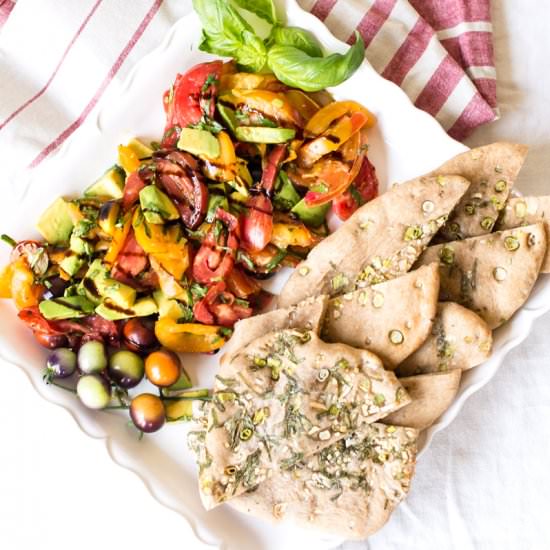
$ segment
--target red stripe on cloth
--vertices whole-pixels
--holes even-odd
[[[492,78],[478,78],[473,81],[482,96],[493,109],[497,108],[497,97],[496,80]]]
[[[313,7],[311,9],[311,13],[317,17],[321,20],[324,21],[327,17],[338,0],[317,0]]]
[[[437,114],[464,74],[463,70],[448,54],[436,70],[416,100],[415,106],[433,115]]]
[[[382,76],[391,80],[400,86],[406,76],[426,49],[431,38],[434,34],[433,29],[420,17],[417,21],[404,42],[383,71]]]
[[[15,2],[8,0],[4,0],[0,2],[0,28],[5,24],[11,12],[15,6]]]
[[[462,22],[482,21],[491,22],[490,0],[409,0],[418,13],[436,30],[447,29],[455,26]]]
[[[455,139],[462,141],[477,127],[482,124],[489,122],[495,119],[496,115],[481,95],[476,93],[463,112],[452,127],[448,130],[448,134]]]
[[[29,168],[33,168],[40,164],[49,154],[57,148],[81,125],[98,102],[107,87],[117,73],[130,52],[144,32],[162,4],[163,0],[156,0],[148,12],[129,41],[120,54],[96,92],[79,117],[68,127],[52,142],[38,154],[36,158],[30,163]]]
[[[482,32],[467,32],[457,37],[441,40],[441,43],[451,55],[462,67],[466,68],[470,66],[494,66],[494,51],[492,41],[492,33]]]
[[[54,70],[42,88],[38,92],[19,107],[0,124],[0,131],[14,118],[40,97],[44,94],[57,74],[66,57],[76,41],[88,23],[103,0],[97,0],[91,10],[87,15],[67,46]]]
[[[363,37],[366,47],[368,47],[370,43],[388,18],[396,3],[396,0],[376,0],[359,23],[357,29]],[[348,43],[353,36],[353,33],[348,40]]]

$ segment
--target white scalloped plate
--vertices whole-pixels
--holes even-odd
[[[186,425],[171,425],[140,442],[121,414],[89,412],[72,396],[41,383],[41,372],[45,354],[22,324],[16,321],[13,305],[3,300],[0,304],[0,356],[26,372],[36,390],[46,399],[67,409],[86,434],[104,440],[111,457],[118,464],[137,473],[160,503],[182,514],[190,523],[201,540],[217,548],[222,544],[231,549],[248,550],[303,547],[314,544],[316,549],[330,548],[341,542],[290,527],[276,527],[240,514],[225,505],[207,513],[200,504],[193,461],[186,447]],[[3,230],[19,239],[37,235],[32,225],[43,209],[58,195],[75,196],[115,160],[117,145],[133,135],[156,140],[163,130],[162,92],[170,86],[176,73],[211,57],[196,50],[201,26],[196,16],[191,15],[176,23],[159,47],[137,64],[117,96],[104,105],[95,118],[89,120],[57,154],[39,169],[21,178],[4,194],[0,209]],[[371,134],[370,155],[377,168],[383,190],[391,183],[408,179],[429,171],[466,148],[448,137],[435,120],[414,107],[398,87],[382,78],[365,62],[351,79],[332,91],[337,98],[359,100],[378,116],[378,124]],[[497,332],[493,357],[483,365],[466,373],[454,404],[426,434],[421,446],[424,451],[435,434],[451,423],[468,397],[488,382],[495,373],[507,352],[525,339],[535,318],[550,310],[550,288],[545,277],[540,280],[528,302],[511,322]],[[297,6],[294,0],[279,0],[279,9],[287,14],[288,24],[310,29],[329,51],[343,51],[347,47],[331,35],[320,21]],[[187,356],[183,360],[199,385],[211,385],[216,366],[216,356]],[[279,274],[271,285],[276,289],[283,283],[287,274]],[[3,249],[1,263],[7,262],[7,253]]]

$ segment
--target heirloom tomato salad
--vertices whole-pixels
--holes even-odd
[[[214,353],[231,337],[233,324],[265,307],[271,297],[260,284],[284,266],[293,267],[327,234],[326,218],[330,209],[344,221],[361,205],[377,195],[376,173],[368,158],[367,131],[376,121],[366,108],[353,101],[335,101],[326,91],[308,92],[285,84],[270,73],[240,72],[234,62],[213,61],[196,65],[178,76],[162,98],[167,122],[160,142],[147,143],[135,139],[118,147],[118,161],[77,198],[61,197],[48,207],[36,224],[43,240],[16,240],[4,234],[3,239],[12,246],[11,261],[0,274],[0,296],[14,300],[20,320],[28,326],[38,343],[50,350],[44,376],[46,381],[76,392],[83,404],[91,408],[129,408],[132,420],[141,432],[156,431],[165,421],[189,418],[192,399],[209,399],[207,390],[194,390],[177,353]],[[129,396],[129,391],[145,377],[162,391]],[[67,377],[78,374],[75,388],[60,384],[58,379]]]

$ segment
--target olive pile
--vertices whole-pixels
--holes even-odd
[[[183,371],[179,357],[171,351],[160,349],[153,330],[136,317],[125,324],[123,331],[125,346],[130,349],[117,350],[109,356],[103,342],[94,340],[84,343],[77,352],[63,347],[51,351],[47,358],[44,379],[49,383],[59,386],[54,380],[70,377],[76,373],[79,375],[75,391],[82,404],[91,409],[113,409],[128,408],[133,423],[140,432],[149,433],[159,430],[167,420],[162,389],[171,387],[178,382]],[[149,393],[142,393],[132,398],[128,396],[128,390],[138,385],[145,376],[149,382],[161,389],[160,396]],[[111,405],[114,395],[118,400],[118,404]]]

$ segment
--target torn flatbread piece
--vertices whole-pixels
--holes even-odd
[[[230,505],[240,511],[275,522],[288,522],[348,539],[364,539],[377,531],[386,523],[394,509],[407,495],[415,468],[418,433],[416,429],[390,426],[376,423],[367,427],[360,436],[356,434],[341,440],[320,452],[308,458],[296,455],[271,477],[256,488],[230,501]]]
[[[471,310],[452,302],[444,302],[438,304],[436,317],[430,335],[418,350],[404,360],[396,370],[398,377],[457,369],[465,370],[479,365],[489,357],[492,349],[492,332],[487,323]]]
[[[212,401],[209,408],[208,427],[205,443],[208,460],[200,472],[199,483],[203,504],[209,509],[246,491],[264,481],[297,453],[310,456],[365,425],[374,422],[409,402],[409,398],[393,373],[385,370],[380,360],[372,353],[340,344],[327,344],[310,330],[286,329],[270,333],[250,343],[221,367],[215,381]]]
[[[532,196],[530,197],[514,197],[509,199],[497,223],[497,229],[501,230],[514,228],[539,222],[543,222],[545,227],[548,242],[550,242],[550,196],[544,196],[536,197]],[[550,273],[550,254],[547,252],[541,268],[541,273]]]
[[[432,426],[435,422],[449,407],[453,401],[459,389],[462,370],[455,369],[445,372],[433,373],[401,378],[400,381],[406,389],[412,400],[410,404],[384,418],[382,422],[386,424],[413,427],[420,431]]]
[[[440,266],[440,300],[456,302],[472,310],[482,317],[492,330],[506,322],[527,299],[537,279],[547,248],[546,232],[542,223],[468,239],[429,247],[418,260],[418,266],[438,261]]]
[[[458,240],[490,233],[493,229],[500,211],[504,208],[507,198],[527,155],[528,148],[523,145],[504,142],[499,142],[470,150],[451,159],[432,173],[435,174],[457,174],[463,176],[471,182],[470,187],[462,198],[438,236],[447,241]]]
[[[288,328],[300,328],[313,331],[318,336],[324,319],[328,302],[328,295],[309,298],[298,304],[289,308],[274,310],[248,318],[240,320],[235,324],[233,334],[223,350],[224,354],[220,360],[224,362],[237,351],[256,339],[270,332]]]
[[[381,358],[386,368],[393,369],[419,348],[430,334],[436,313],[439,290],[439,275],[438,262],[427,266],[423,266],[398,278],[342,295],[330,301],[322,332],[324,341],[339,342],[371,351]]]
[[[310,296],[326,294],[332,297],[401,276],[408,271],[431,239],[445,222],[450,212],[468,188],[469,182],[460,176],[436,176],[418,178],[393,187],[383,194],[358,209],[342,226],[313,248],[306,259],[298,265],[283,288],[278,300],[279,307],[286,307],[299,302]]]

